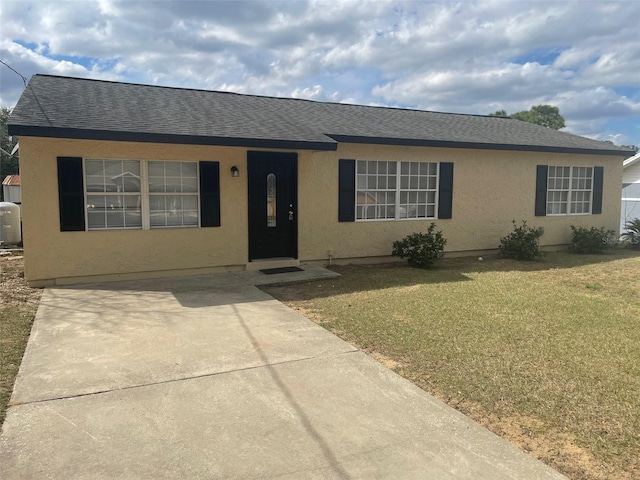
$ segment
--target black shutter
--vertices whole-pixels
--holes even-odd
[[[537,165],[536,182],[535,211],[535,216],[546,216],[547,192],[548,170],[548,165]]]
[[[450,162],[440,162],[440,171],[439,186],[438,190],[439,194],[438,207],[438,219],[452,219],[453,188],[453,174],[454,164]]]
[[[201,227],[216,227],[220,226],[220,193],[219,162],[199,161],[200,185],[200,198],[201,220]]]
[[[57,157],[58,188],[59,197],[60,231],[85,231],[85,208],[83,178],[82,161],[82,157]]]
[[[593,196],[592,214],[602,214],[603,187],[603,167],[594,167],[594,173]]]
[[[351,222],[355,221],[355,174],[356,160],[339,159],[339,197],[338,220],[340,222]]]

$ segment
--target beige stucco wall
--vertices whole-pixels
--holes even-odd
[[[246,150],[217,147],[48,139],[22,137],[21,142],[21,169],[23,188],[23,233],[25,252],[25,276],[29,281],[98,275],[177,270],[187,271],[222,266],[245,265],[247,261],[247,215]],[[219,161],[221,177],[221,226],[214,228],[200,228],[109,231],[60,232],[57,181],[57,156],[77,156],[87,158],[110,158],[114,159]],[[237,165],[243,173],[237,178],[232,178],[229,172],[232,165]]]
[[[621,190],[622,158],[616,157],[527,152],[342,144],[336,152],[320,152],[307,154],[312,160],[300,162],[300,187],[305,202],[322,203],[322,208],[317,208],[311,218],[300,218],[300,251],[304,252],[306,259],[326,259],[331,249],[334,259],[390,255],[393,242],[415,231],[426,231],[432,220],[375,221],[344,223],[337,223],[337,196],[338,158],[366,160],[395,160],[445,162],[454,162],[453,219],[435,221],[438,229],[443,231],[447,240],[446,251],[452,252],[497,249],[500,238],[513,230],[512,220],[526,220],[530,226],[544,227],[545,231],[540,243],[545,246],[567,244],[570,238],[570,224],[618,229]],[[599,215],[585,215],[534,217],[536,168],[538,164],[573,166],[604,166],[604,185],[603,212]]]
[[[24,137],[20,139],[23,198],[23,229],[27,280],[35,284],[87,281],[99,275],[109,279],[142,277],[161,272],[194,273],[244,267],[248,261],[246,148],[51,139]],[[619,220],[622,171],[622,160],[617,157],[391,146],[343,144],[334,152],[299,151],[298,222],[300,262],[328,259],[330,252],[335,260],[390,255],[392,242],[412,232],[427,229],[430,220],[386,221],[341,223],[337,221],[338,199],[338,159],[440,161],[454,161],[454,190],[453,219],[435,221],[448,240],[447,252],[496,249],[500,238],[512,230],[511,220],[527,219],[530,225],[545,227],[542,245],[567,244],[570,235],[569,224],[617,228]],[[59,219],[56,160],[58,156],[147,160],[220,161],[221,228],[203,228],[76,232],[60,232]],[[537,164],[605,166],[603,215],[556,217],[534,217],[535,176]],[[240,177],[232,178],[229,172],[232,165],[240,167]]]

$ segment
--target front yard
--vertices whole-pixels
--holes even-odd
[[[399,263],[374,266],[350,266],[332,267],[343,275],[342,279],[290,286],[265,288],[268,292],[365,351],[410,380],[573,479],[640,479],[640,252],[616,250],[607,255],[583,256],[561,253],[548,254],[534,262],[519,262],[488,256],[481,262],[474,258],[442,259],[433,270],[412,269]],[[3,418],[42,290],[28,288],[22,278],[22,258],[0,258],[0,424]]]
[[[365,351],[410,380],[573,479],[640,478],[640,252],[616,250],[607,255],[589,256],[553,252],[534,262],[518,262],[490,256],[479,262],[476,258],[442,259],[433,270],[417,270],[397,263],[378,266],[333,266],[344,278],[332,281],[264,289],[269,293]]]

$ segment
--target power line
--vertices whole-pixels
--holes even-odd
[[[18,75],[21,77],[26,88],[27,82],[27,81],[26,77],[21,74],[20,73],[5,62],[1,60],[0,59],[0,63],[1,63]]]

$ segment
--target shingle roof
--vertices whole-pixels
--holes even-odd
[[[173,143],[302,149],[335,150],[338,142],[409,145],[605,154],[627,156],[633,152],[601,142],[508,118],[434,112],[406,109],[319,102],[314,101],[124,83],[44,75],[34,75],[13,111],[9,122],[10,134],[20,136],[37,136]]]

